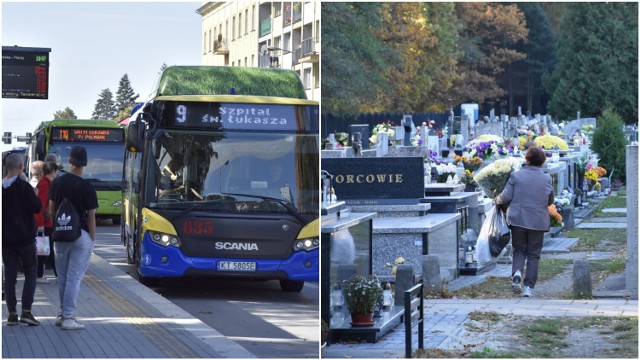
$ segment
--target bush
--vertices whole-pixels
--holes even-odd
[[[611,109],[606,109],[600,118],[597,118],[597,126],[593,136],[591,150],[599,154],[600,160],[599,165],[607,169],[609,173],[614,172],[612,177],[624,180],[626,176],[626,144],[622,118],[616,112]]]

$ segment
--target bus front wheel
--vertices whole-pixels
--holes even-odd
[[[282,291],[287,292],[299,292],[303,289],[304,285],[304,281],[284,280],[279,280]]]

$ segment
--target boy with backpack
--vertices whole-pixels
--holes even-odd
[[[54,223],[51,237],[54,241],[56,270],[58,275],[58,286],[61,311],[56,320],[55,324],[65,330],[75,330],[84,329],[84,325],[77,322],[74,316],[78,295],[83,277],[88,267],[93,249],[96,236],[96,219],[95,214],[98,204],[96,192],[91,183],[83,178],[83,172],[88,160],[86,150],[81,146],[73,146],[70,151],[69,162],[72,168],[69,172],[57,177],[52,181],[49,192],[49,208]]]

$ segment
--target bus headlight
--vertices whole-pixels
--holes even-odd
[[[152,241],[164,247],[173,246],[178,248],[181,247],[181,243],[178,237],[176,236],[158,232],[153,231],[149,231],[149,234]]]
[[[315,249],[319,247],[319,239],[317,238],[308,238],[304,239],[299,239],[295,241],[293,248],[294,251],[299,251],[303,250],[308,251]]]

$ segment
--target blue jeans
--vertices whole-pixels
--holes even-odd
[[[89,265],[94,246],[94,242],[91,238],[89,233],[82,229],[80,237],[73,242],[55,242],[55,264],[58,277],[58,286],[61,311],[64,318],[73,318],[78,296],[83,277]]]

